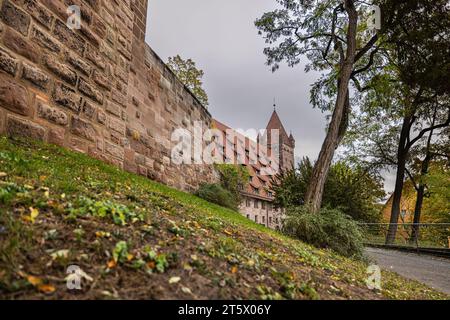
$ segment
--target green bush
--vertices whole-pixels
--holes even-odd
[[[237,210],[238,208],[238,204],[235,198],[232,193],[228,191],[218,184],[204,184],[196,191],[195,195],[209,202],[211,202],[230,209]]]
[[[287,216],[284,222],[283,231],[290,236],[294,237],[320,248],[330,248],[342,255],[349,257],[362,258],[363,254],[363,236],[362,231],[355,221],[350,217],[335,209],[322,209],[319,214],[314,214],[308,211],[307,207],[292,207],[287,210]]]
[[[240,204],[242,201],[241,189],[247,184],[250,176],[247,168],[243,166],[238,165],[224,164],[216,164],[215,169],[219,172],[220,176],[220,184],[223,188],[231,193],[237,203]]]

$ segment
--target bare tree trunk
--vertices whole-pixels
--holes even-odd
[[[349,83],[353,69],[356,53],[356,40],[358,17],[356,9],[354,5],[354,1],[346,0],[345,6],[349,19],[349,25],[347,33],[347,54],[341,66],[340,74],[338,82],[338,92],[334,110],[325,140],[323,144],[317,161],[315,165],[305,198],[305,202],[309,205],[312,212],[316,213],[320,210],[323,194],[324,187],[336,148],[343,136],[341,128],[343,118],[346,110],[347,102],[349,107],[348,93],[349,87]]]
[[[398,220],[400,215],[400,205],[404,183],[407,157],[408,156],[407,141],[410,132],[410,128],[411,116],[405,116],[403,121],[399,144],[397,154],[397,167],[396,180],[391,211],[390,225],[388,231],[386,238],[386,244],[393,244],[395,240],[397,229]]]
[[[341,143],[347,131],[348,127],[350,114],[351,110],[350,101],[349,91],[347,91],[347,95],[345,103],[344,112],[341,122],[339,130],[339,133],[337,147]]]
[[[423,179],[428,173],[430,163],[432,159],[431,146],[432,139],[434,131],[435,130],[431,130],[427,140],[426,151],[426,155],[422,163],[421,170],[421,177],[417,191],[417,195],[415,207],[413,224],[411,237],[409,242],[412,244],[418,244],[419,233],[421,214],[425,192],[426,185],[423,181]],[[436,125],[435,124],[437,110],[435,109],[432,122],[432,126]]]
[[[417,191],[417,195],[415,207],[414,217],[411,236],[410,239],[410,243],[413,244],[418,244],[419,232],[419,226],[421,215],[422,206],[425,193],[425,185],[421,183]]]

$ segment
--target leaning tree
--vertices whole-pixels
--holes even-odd
[[[264,14],[255,24],[265,39],[268,46],[264,51],[267,57],[267,63],[271,66],[273,71],[278,70],[280,62],[285,61],[292,67],[300,63],[301,57],[306,57],[309,61],[306,67],[306,71],[315,70],[323,73],[322,77],[314,84],[311,94],[311,102],[315,106],[332,113],[327,132],[306,193],[306,202],[314,213],[320,209],[326,180],[333,158],[336,149],[339,145],[346,131],[348,117],[351,112],[351,80],[356,81],[359,75],[367,71],[375,60],[378,49],[378,35],[368,27],[370,8],[366,2],[354,0],[276,0],[281,8]]]
[[[450,106],[449,102],[450,88],[450,2],[446,0],[410,0],[406,1],[384,0],[384,10],[390,14],[385,26],[383,36],[386,40],[390,49],[391,64],[398,72],[398,79],[407,90],[407,99],[402,101],[405,109],[399,140],[397,155],[397,173],[389,228],[386,240],[387,244],[394,243],[400,212],[400,203],[405,175],[405,166],[411,148],[425,136],[429,135],[437,130],[447,127],[450,123]],[[427,126],[422,123],[424,118],[435,113],[443,113],[442,121],[433,121]]]
[[[448,0],[438,0],[434,1],[420,0],[401,1],[385,0],[382,7],[384,12],[391,12],[384,22],[384,29],[380,35],[384,40],[384,46],[380,52],[382,64],[370,70],[362,82],[366,89],[359,98],[360,114],[347,138],[354,139],[359,136],[355,150],[360,159],[369,158],[374,166],[394,166],[396,170],[396,178],[390,222],[386,243],[394,243],[400,211],[400,203],[405,179],[410,176],[407,165],[411,158],[411,152],[419,146],[427,143],[427,137],[431,144],[432,136],[450,124],[450,8]]]

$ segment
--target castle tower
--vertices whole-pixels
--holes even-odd
[[[295,162],[294,158],[295,140],[292,134],[288,135],[275,109],[274,110],[266,128],[267,132],[267,138],[268,148],[275,151],[278,146],[279,148],[279,158],[280,170],[285,171],[290,170],[294,168]],[[271,141],[274,140],[271,136],[271,130],[275,129],[279,131],[278,141]]]

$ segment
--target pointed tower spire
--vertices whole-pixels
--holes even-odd
[[[289,140],[292,147],[295,148],[295,139],[291,130],[290,133]]]
[[[271,151],[273,146],[277,146],[278,152],[278,159],[275,160],[280,164],[280,169],[285,170],[289,170],[293,168],[294,164],[294,156],[295,140],[291,131],[289,136],[286,131],[276,110],[276,103],[274,103],[274,110],[271,116],[268,124],[266,128],[267,136],[267,144]],[[277,140],[273,140],[272,133],[273,129],[278,130]]]
[[[280,130],[279,134],[281,139],[285,141],[289,140],[288,139],[288,136],[286,131],[280,119],[276,110],[274,110],[272,114],[268,124],[266,128],[268,130],[275,129]]]

